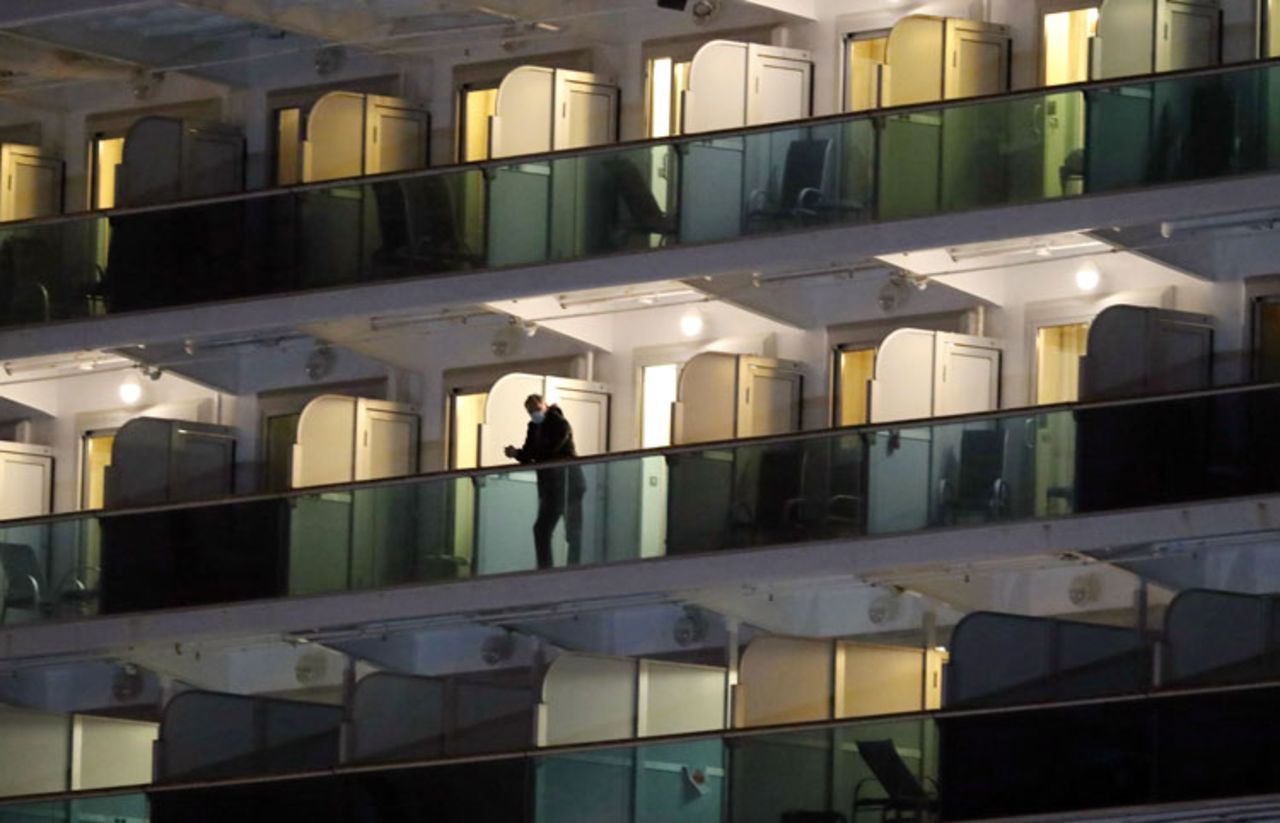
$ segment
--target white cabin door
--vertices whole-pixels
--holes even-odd
[[[429,117],[426,111],[397,98],[369,95],[366,102],[364,174],[379,174],[426,168],[429,136]]]
[[[546,377],[540,375],[513,373],[499,378],[490,389],[486,398],[484,416],[479,435],[479,467],[510,466],[516,462],[503,454],[506,445],[521,447],[525,440],[529,419],[524,407],[525,400],[531,394],[543,392]]]
[[[364,139],[365,95],[348,92],[330,92],[322,97],[312,106],[307,118],[306,137],[303,148],[303,182],[313,182],[361,176],[364,170]]]
[[[591,73],[563,70],[555,70],[555,118],[553,142],[554,150],[576,149],[615,142],[617,137],[618,101],[618,88],[598,81]]]
[[[419,416],[410,406],[361,399],[358,403],[355,434],[357,447],[355,465],[355,480],[360,481],[412,475],[418,471],[418,442]]]
[[[870,422],[879,423],[927,418],[933,415],[934,363],[936,344],[934,332],[916,329],[899,329],[887,336],[876,353],[874,375],[869,387]]]
[[[800,414],[802,379],[799,371],[779,364],[775,361],[761,358],[741,357],[739,385],[743,388],[736,437],[756,437],[794,432],[800,430]]]
[[[356,398],[336,395],[322,395],[311,400],[303,410],[299,418],[292,462],[292,487],[296,488],[350,482],[355,478],[355,458],[354,441],[356,426]]]
[[[1204,390],[1212,386],[1213,328],[1207,323],[1190,321],[1176,312],[1156,312],[1152,318],[1152,332],[1148,339],[1150,371],[1148,375],[1148,394],[1161,394]]]
[[[130,127],[125,139],[122,161],[117,169],[116,188],[116,206],[140,206],[169,202],[181,198],[182,159],[181,152],[183,125],[180,120],[164,117],[143,117]]]
[[[207,500],[231,494],[233,490],[233,476],[235,461],[235,439],[231,434],[184,428],[181,423],[175,423],[171,449],[168,499],[172,501]]]
[[[0,520],[40,516],[50,514],[53,463],[52,456],[0,451]]]
[[[556,70],[537,66],[522,66],[513,70],[505,76],[499,86],[490,131],[490,157],[494,158],[543,153],[552,150],[555,129],[554,112],[555,78]]]
[[[1161,0],[1157,14],[1157,71],[1173,71],[1205,67],[1219,63],[1220,23],[1220,11],[1217,3],[1191,0]]]
[[[57,214],[61,208],[63,163],[55,158],[42,155],[36,147],[12,144],[0,145],[0,221],[21,220]]]
[[[1002,30],[964,20],[947,20],[947,66],[944,88],[945,98],[950,99],[997,94],[1007,90],[1009,74],[1009,35]]]
[[[886,50],[885,65],[882,71],[881,106],[908,105],[935,101],[943,98],[945,28],[942,20],[928,17],[907,16],[897,23],[890,33]]]
[[[184,124],[182,139],[182,196],[187,197],[209,197],[241,191],[244,186],[244,138],[238,131],[224,127],[195,126]]]
[[[547,377],[544,394],[548,402],[559,406],[572,427],[577,453],[581,457],[603,454],[608,450],[610,395],[606,386],[573,379]]]
[[[1156,6],[1162,4],[1165,0],[1105,0],[1099,10],[1098,31],[1095,47],[1093,80],[1150,74],[1155,58],[1155,40]]]
[[[673,443],[688,444],[733,439],[736,431],[738,359],[736,355],[710,352],[697,355],[684,364],[680,372],[675,408]]]
[[[812,62],[808,52],[753,44],[749,48],[749,62],[746,80],[747,102],[746,125],[758,125],[803,119],[811,115]]]
[[[685,133],[689,134],[735,128],[746,125],[748,114],[747,91],[749,44],[730,41],[716,40],[703,45],[694,56],[689,69],[689,86],[685,93],[683,119]]]
[[[937,333],[935,364],[934,416],[941,416],[980,413],[998,408],[1001,354],[996,342],[960,335]]]

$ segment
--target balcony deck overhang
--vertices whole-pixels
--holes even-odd
[[[405,586],[371,591],[95,618],[91,620],[11,627],[0,633],[0,660],[36,662],[119,655],[136,646],[235,638],[361,636],[378,634],[396,626],[447,624],[451,621],[501,620],[504,614],[523,615],[644,602],[679,601],[685,594],[709,587],[757,587],[774,583],[879,578],[921,569],[955,569],[1034,556],[1100,552],[1119,547],[1245,534],[1280,528],[1280,494],[1210,502],[880,537],[795,544],[770,548],[489,577],[460,582]]]
[[[909,219],[814,229],[556,263],[440,275],[51,324],[0,330],[0,357],[15,358],[76,350],[109,349],[211,335],[288,328],[358,315],[445,309],[521,297],[674,279],[690,279],[736,273],[784,274],[788,271],[847,268],[869,258],[906,251],[1131,224],[1159,220],[1183,220],[1280,206],[1280,174],[1264,174]]]

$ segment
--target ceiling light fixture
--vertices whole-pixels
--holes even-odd
[[[1104,248],[1108,244],[1085,235],[1072,233],[1063,235],[1036,236],[1009,241],[969,244],[947,248],[946,252],[954,262],[970,261],[1021,255],[1030,255],[1047,258],[1058,252],[1075,251],[1088,248]]]
[[[1194,234],[1214,230],[1232,230],[1269,231],[1280,227],[1280,212],[1272,209],[1263,211],[1241,212],[1207,217],[1165,221],[1160,224],[1160,235],[1167,240],[1181,234]]]
[[[122,367],[132,363],[128,358],[104,354],[86,354],[60,358],[5,361],[2,366],[5,376],[14,376],[38,372],[68,370],[75,370],[87,372],[113,367]]]
[[[639,303],[643,305],[653,305],[663,301],[697,296],[701,294],[691,288],[669,288],[650,290],[628,290],[620,294],[599,294],[580,296],[562,295],[556,299],[562,309],[566,309],[597,305],[611,305],[631,303]]]
[[[120,384],[118,388],[118,394],[120,401],[126,405],[131,406],[135,405],[142,399],[143,389],[141,382],[133,375],[129,375]]]
[[[683,314],[680,319],[680,328],[684,336],[692,338],[700,335],[704,331],[705,323],[702,313],[696,309],[691,309]]]
[[[1099,287],[1101,280],[1101,273],[1099,267],[1091,260],[1087,260],[1079,267],[1075,273],[1075,282],[1078,289],[1084,292],[1091,292]]]

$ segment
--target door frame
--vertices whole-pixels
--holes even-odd
[[[706,350],[705,346],[694,343],[678,344],[652,346],[634,350],[632,356],[633,378],[633,393],[635,397],[633,435],[638,449],[643,441],[643,371],[645,367],[673,364],[677,365],[677,389],[681,372],[686,362]],[[670,421],[672,444],[675,445],[675,407],[673,403]]]
[[[77,467],[77,494],[76,511],[87,511],[87,485],[88,477],[86,469],[87,447],[89,439],[95,436],[116,435],[120,429],[120,425],[114,426],[100,426],[85,428],[78,432]]]
[[[1260,349],[1261,337],[1261,329],[1258,322],[1258,305],[1262,302],[1280,301],[1280,274],[1248,278],[1244,281],[1245,303],[1244,331],[1250,346],[1248,372],[1245,376],[1249,382],[1256,382],[1261,371],[1261,353]]]
[[[301,413],[309,402],[320,395],[333,394],[381,400],[386,398],[390,385],[386,378],[371,378],[369,379],[321,384],[262,392],[256,395],[257,411],[256,451],[258,463],[257,473],[259,486],[266,490],[269,476],[269,454],[267,446],[267,423],[270,418]],[[292,464],[286,476],[292,478]]]
[[[829,395],[826,424],[829,429],[835,427],[838,394],[836,390],[839,351],[863,348],[878,348],[889,334],[901,328],[909,328],[958,334],[974,335],[981,329],[976,308],[964,308],[955,310],[891,318],[856,321],[852,323],[830,326],[826,330],[828,345],[832,353],[827,362],[828,374],[827,384]],[[868,414],[870,422],[870,400],[868,396]]]
[[[450,387],[446,393],[445,426],[445,471],[457,471],[457,415],[455,411],[455,404],[459,397],[472,395],[487,394],[490,386],[476,384],[472,385]],[[476,465],[479,466],[479,438],[477,434],[477,451],[475,455]]]
[[[1090,327],[1098,312],[1083,312],[1079,313],[1037,317],[1029,317],[1027,323],[1027,350],[1029,383],[1027,389],[1027,407],[1039,407],[1037,402],[1039,373],[1038,338],[1040,330],[1070,325],[1084,324]]]
[[[468,124],[466,100],[467,95],[474,92],[491,91],[496,92],[501,82],[501,77],[495,80],[487,80],[464,83],[455,88],[454,101],[455,124],[454,131],[454,163],[463,163],[466,150]],[[486,160],[491,159],[491,141],[486,140]]]
[[[893,25],[884,28],[847,31],[840,34],[841,64],[840,85],[840,112],[851,113],[849,106],[850,78],[850,70],[849,47],[850,43],[861,40],[869,40],[885,38],[887,47],[887,40],[893,31]],[[883,84],[881,75],[875,81],[875,103],[867,111],[874,111],[883,107]]]
[[[841,343],[834,345],[831,350],[829,378],[828,383],[829,392],[828,415],[828,428],[845,428],[840,424],[839,411],[844,390],[842,378],[841,359],[843,354],[851,352],[878,351],[880,342],[867,340]],[[861,424],[848,424],[852,426],[869,425],[870,397],[869,383],[864,388],[865,401],[868,411],[868,420]]]
[[[1036,45],[1036,83],[1038,88],[1050,88],[1045,85],[1045,75],[1046,67],[1045,52],[1046,48],[1044,23],[1046,15],[1097,8],[1100,14],[1104,0],[1038,0],[1036,9],[1037,13],[1037,22],[1035,39]],[[1087,64],[1087,79],[1093,80],[1093,46],[1090,42]]]

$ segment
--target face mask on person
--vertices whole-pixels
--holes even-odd
[[[539,410],[529,412],[530,419],[535,424],[540,424],[544,422],[545,416],[545,412]]]

